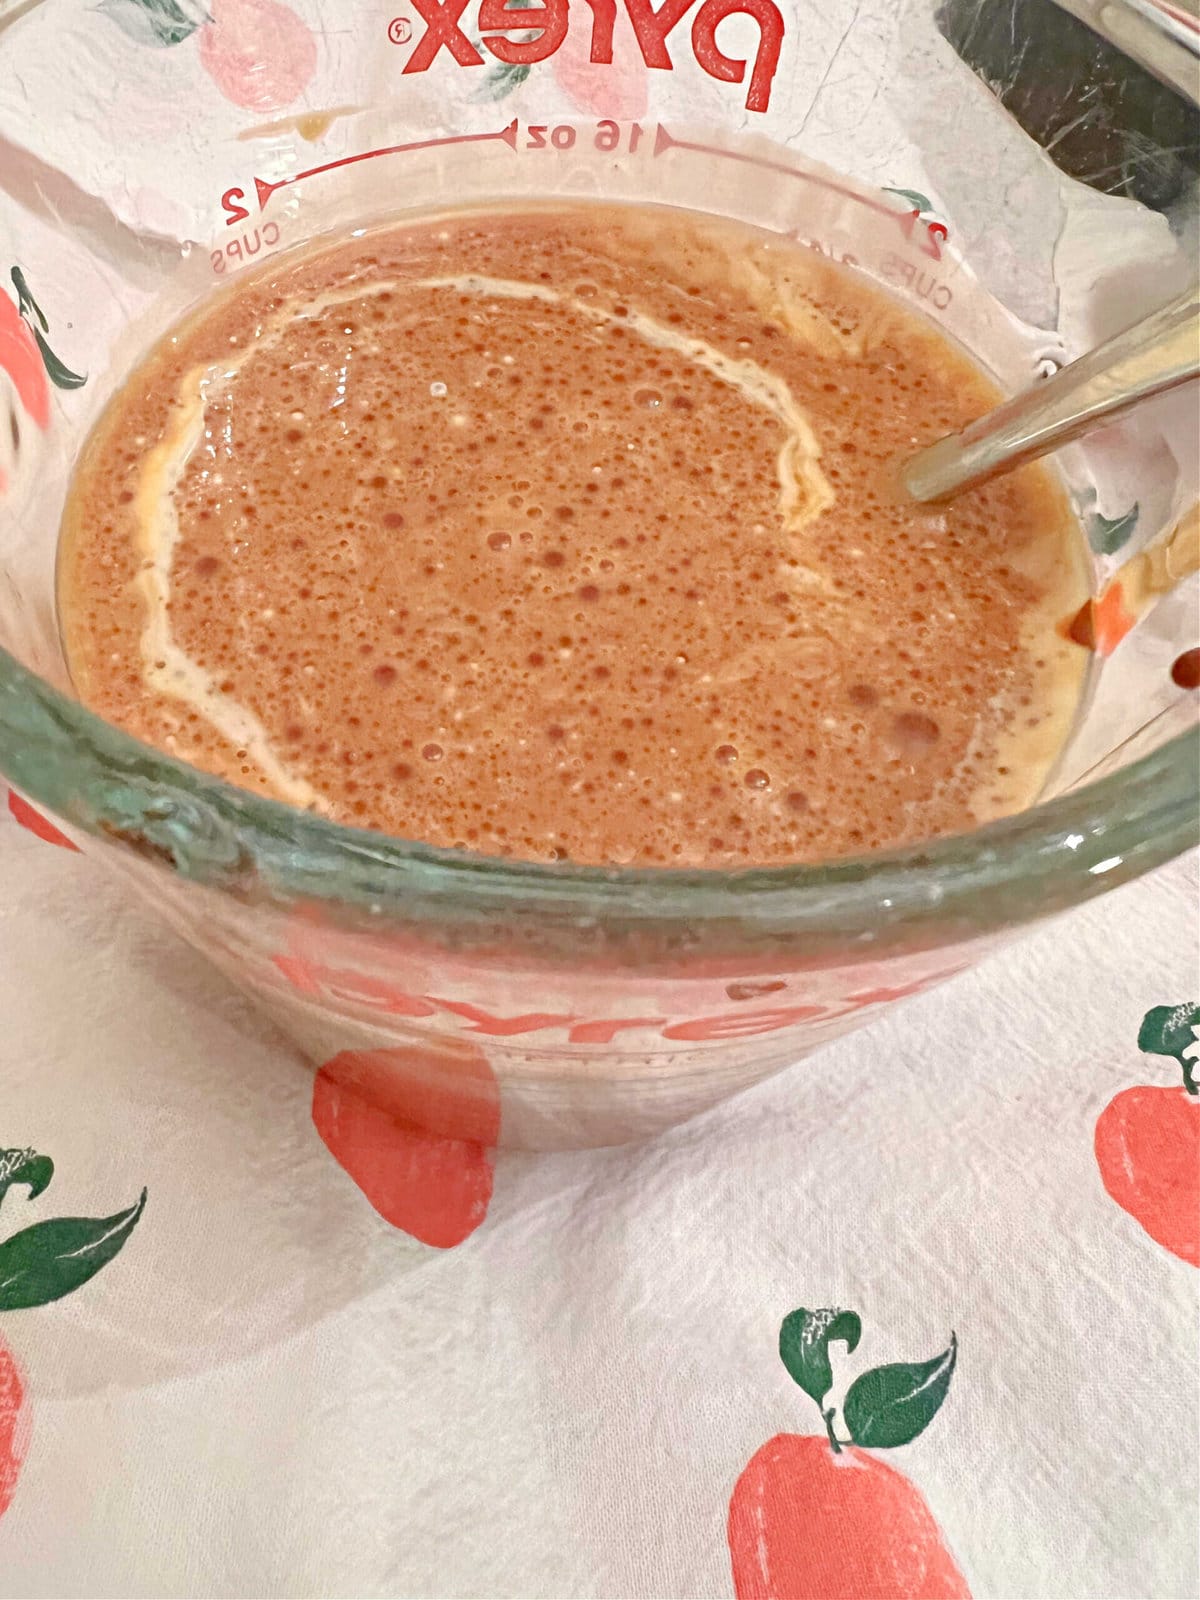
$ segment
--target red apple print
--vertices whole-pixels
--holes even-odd
[[[500,1122],[499,1090],[490,1065],[476,1046],[448,1043],[445,1051],[416,1047],[341,1052],[320,1068],[313,1088],[312,1117],[319,1136],[385,1221],[431,1246],[447,1249],[464,1241],[485,1219],[492,1192],[492,1150],[498,1138]]]
[[[1103,655],[1111,655],[1136,623],[1136,616],[1128,606],[1123,586],[1119,580],[1114,580],[1093,604],[1093,624],[1096,641],[1096,649]]]
[[[0,370],[8,373],[23,408],[42,429],[47,428],[50,418],[50,387],[40,351],[30,328],[8,296],[0,292]]]
[[[307,86],[316,70],[317,46],[311,31],[291,9],[275,0],[209,0],[210,20],[197,31],[200,62],[223,95],[236,105],[263,113],[281,109],[296,99]]]
[[[636,38],[624,12],[618,9],[615,19],[611,63],[595,63],[590,60],[591,29],[571,28],[552,59],[553,73],[558,85],[579,111],[604,119],[628,120],[643,117],[648,107],[647,70],[641,58]]]
[[[1067,635],[1075,642],[1103,656],[1111,655],[1136,624],[1137,618],[1129,606],[1121,580],[1116,577],[1098,598],[1086,601],[1067,626]]]
[[[78,846],[15,791],[9,789],[7,802],[9,811],[16,822],[45,842],[73,851],[78,851]]]
[[[827,1431],[822,1436],[776,1435],[758,1450],[737,1480],[731,1499],[727,1531],[737,1600],[970,1600],[970,1592],[920,1492],[901,1474],[870,1451],[907,1444],[925,1428],[945,1398],[958,1354],[954,1335],[947,1350],[929,1362],[882,1366],[862,1374],[848,1389],[842,1408],[842,1425],[850,1440],[838,1436],[836,1408],[824,1405],[833,1381],[828,1345],[839,1341],[853,1352],[861,1336],[861,1320],[851,1310],[802,1308],[787,1316],[780,1330],[779,1353],[790,1375],[818,1405]]]
[[[24,1405],[24,1388],[16,1360],[5,1344],[0,1339],[0,1516],[8,1508],[15,1490],[18,1475],[28,1444],[28,1414]]]
[[[1145,1053],[1175,1057],[1182,1070],[1183,1086],[1138,1085],[1119,1092],[1100,1114],[1095,1131],[1095,1154],[1103,1184],[1110,1196],[1161,1246],[1190,1264],[1200,1266],[1200,1089],[1195,1076],[1195,1058],[1200,1030],[1200,1005],[1153,1008],[1144,1018],[1137,1041]]]
[[[834,1456],[825,1437],[780,1434],[758,1450],[738,1481],[730,1511],[729,1536],[738,1600],[891,1600],[901,1596],[921,1600],[970,1600],[966,1583],[942,1542],[940,1532],[921,1495],[903,1475],[879,1459],[850,1446]]]

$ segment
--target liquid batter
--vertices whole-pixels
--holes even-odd
[[[734,867],[822,859],[959,831],[1032,802],[1071,724],[1086,654],[1057,630],[1085,596],[1078,528],[1054,479],[1035,466],[934,509],[908,504],[892,484],[895,461],[995,404],[998,393],[964,354],[867,280],[777,236],[668,209],[583,204],[455,213],[367,233],[271,263],[212,300],[153,350],[109,405],[82,458],[65,518],[59,602],[71,674],[84,702],[131,733],[229,781],[347,822],[430,843],[537,860]]]

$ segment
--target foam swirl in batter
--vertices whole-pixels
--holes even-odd
[[[1080,599],[1076,531],[1053,482],[1038,468],[930,514],[891,490],[893,458],[992,402],[990,387],[960,353],[869,285],[778,239],[673,212],[580,206],[455,215],[380,231],[268,268],[210,304],[159,347],[111,404],[83,459],[66,517],[60,600],[72,672],[85,701],[131,731],[234,781],[338,818],[433,842],[544,859],[715,865],[809,859],[953,830],[1031,799],[1068,725],[1083,657],[1054,628]]]

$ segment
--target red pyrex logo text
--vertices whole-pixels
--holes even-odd
[[[745,104],[749,111],[766,112],[784,35],[784,20],[773,0],[703,0],[691,23],[691,42],[696,61],[709,76],[725,82],[742,83],[749,62],[727,56],[717,45],[716,33],[720,23],[733,14],[749,16],[758,26],[758,37]],[[478,27],[483,47],[503,64],[528,66],[551,57],[563,43],[568,29],[570,0],[544,0],[523,10],[511,7],[508,0],[480,0]],[[403,69],[404,73],[425,72],[444,48],[461,66],[482,66],[484,58],[460,25],[468,0],[412,0],[427,27]],[[623,0],[647,68],[673,70],[666,40],[696,0],[664,0],[656,12],[649,0]],[[591,12],[590,61],[597,64],[612,64],[616,0],[582,0]],[[514,29],[522,36],[517,41],[505,35]],[[574,0],[577,13],[581,0]]]
[[[270,959],[276,969],[298,993],[326,1003],[406,1019],[428,1019],[440,1013],[457,1018],[471,1032],[498,1038],[511,1038],[548,1030],[565,1029],[568,1044],[612,1045],[620,1032],[649,1029],[669,1040],[696,1043],[744,1038],[770,1033],[804,1022],[832,1022],[869,1006],[884,1004],[919,993],[963,968],[959,964],[897,984],[870,987],[837,1001],[783,1005],[747,1011],[726,1011],[697,1018],[675,1019],[657,1014],[593,1019],[570,1013],[533,1012],[500,1016],[474,1003],[435,995],[411,993],[377,975],[329,966],[301,954],[275,954]]]

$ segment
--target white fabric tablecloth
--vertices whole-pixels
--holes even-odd
[[[379,1217],[313,1131],[310,1073],[230,988],[83,857],[42,843],[0,809],[1,1145],[50,1155],[55,1176],[34,1200],[15,1181],[0,1205],[0,1239],[47,1217],[114,1218],[148,1191],[144,1212],[104,1269],[52,1304],[0,1314],[0,1486],[13,1429],[11,1371],[20,1370],[27,1449],[0,1532],[0,1593],[11,1596],[732,1596],[727,1516],[738,1475],[774,1434],[824,1435],[819,1411],[778,1360],[779,1323],[796,1308],[851,1307],[863,1320],[858,1350],[832,1346],[835,1398],[851,1375],[882,1363],[931,1361],[957,1335],[958,1361],[941,1409],[913,1444],[864,1453],[903,1475],[824,1505],[820,1456],[798,1457],[758,1552],[742,1550],[743,1577],[761,1556],[799,1585],[809,1551],[843,1541],[848,1573],[874,1544],[953,1561],[967,1589],[919,1587],[902,1560],[889,1593],[1122,1600],[1196,1594],[1197,1269],[1158,1244],[1106,1191],[1092,1146],[1105,1105],[1132,1085],[1178,1086],[1179,1065],[1136,1048],[1143,1013],[1197,991],[1196,860],[1186,859],[1060,920],[708,1116],[644,1146],[551,1156],[498,1155],[490,1213],[462,1246],[442,1252],[417,1243]]]

